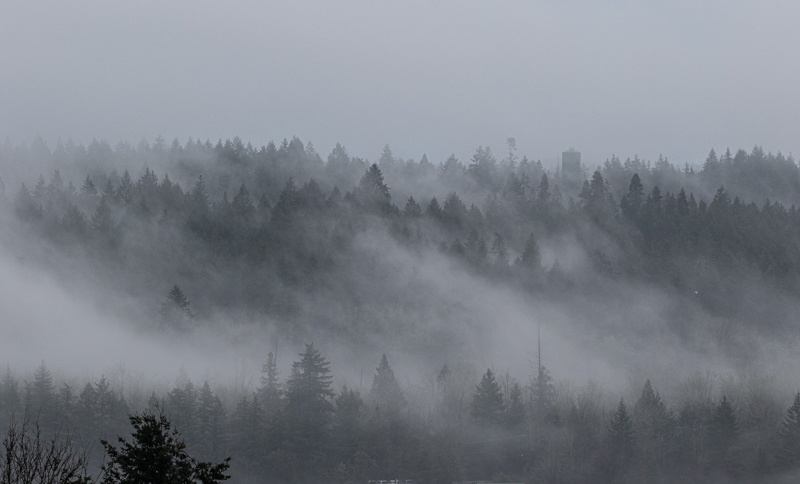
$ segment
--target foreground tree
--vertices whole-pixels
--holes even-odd
[[[55,432],[52,438],[48,439],[43,436],[38,422],[31,425],[27,417],[20,423],[12,418],[3,441],[3,451],[0,455],[0,484],[34,483],[41,484],[87,484],[93,481],[87,473],[88,455],[86,451],[78,446],[72,436],[68,435],[62,439],[59,432]]]
[[[130,415],[129,419],[134,429],[131,443],[118,436],[119,447],[115,447],[105,440],[100,440],[107,454],[107,461],[102,467],[102,483],[115,484],[153,483],[164,484],[187,484],[191,483],[210,484],[221,482],[230,478],[225,473],[229,467],[230,458],[226,458],[222,463],[199,462],[185,452],[186,445],[181,439],[177,429],[172,429],[170,421],[162,411],[159,415],[147,412],[137,415]]]

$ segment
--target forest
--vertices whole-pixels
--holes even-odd
[[[223,378],[201,379],[182,370],[173,384],[128,384],[118,375],[76,376],[66,367],[53,376],[46,360],[35,369],[8,366],[0,381],[0,422],[27,411],[46,429],[69,429],[87,445],[130,432],[128,413],[163,408],[193,456],[219,462],[230,455],[231,482],[308,482],[365,483],[369,480],[412,479],[421,484],[467,481],[534,482],[794,482],[800,470],[800,379],[790,373],[796,360],[800,275],[800,171],[795,159],[761,149],[711,152],[696,166],[612,156],[596,167],[585,167],[583,184],[564,183],[560,169],[518,155],[512,138],[501,156],[479,146],[469,160],[402,160],[387,145],[375,163],[351,154],[338,143],[325,158],[297,137],[257,148],[241,140],[168,142],[159,137],[150,144],[60,143],[52,150],[40,138],[27,145],[0,144],[0,248],[20,270],[43,272],[59,284],[80,286],[85,304],[99,306],[137,332],[175,342],[210,333],[226,346],[241,328],[292,349],[291,362],[279,363],[276,348],[260,347],[260,371],[253,385],[232,385]],[[100,465],[103,448],[90,446],[91,465]]]

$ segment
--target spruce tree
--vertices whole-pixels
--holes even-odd
[[[502,423],[504,412],[504,405],[502,391],[491,369],[487,369],[480,382],[476,387],[472,402],[472,414],[473,418],[481,422],[496,424]]]
[[[778,444],[776,454],[776,459],[781,467],[785,469],[797,468],[800,463],[800,391],[795,396],[792,404],[788,409],[779,429]]]
[[[406,400],[400,387],[395,378],[394,373],[388,362],[386,355],[384,353],[374,375],[370,395],[370,399],[382,409],[387,410],[392,413],[396,413],[401,408],[406,405]]]
[[[612,474],[618,475],[626,470],[632,461],[635,448],[634,443],[634,431],[632,422],[623,399],[621,399],[617,409],[611,419],[609,431],[609,447],[611,462],[610,462]]]
[[[147,412],[129,416],[130,422],[134,429],[130,442],[122,437],[118,437],[118,446],[116,447],[105,440],[100,440],[106,452],[107,458],[101,468],[101,484],[164,483],[187,484],[194,483],[211,484],[221,482],[230,478],[225,473],[229,467],[229,458],[218,464],[200,461],[190,456],[186,451],[186,447],[177,428],[173,429],[171,422],[162,411],[159,415]]]
[[[287,422],[293,438],[296,454],[301,460],[310,458],[318,452],[325,445],[328,433],[328,428],[333,410],[332,400],[334,393],[331,388],[332,378],[330,371],[330,364],[311,343],[307,343],[299,361],[293,363],[291,374],[286,383],[286,410]]]

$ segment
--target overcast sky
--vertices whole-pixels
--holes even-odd
[[[219,139],[237,135],[258,145],[296,135],[326,155],[338,140],[353,154],[376,160],[386,142],[398,156],[418,158],[425,152],[434,163],[454,152],[465,162],[480,144],[504,154],[506,137],[516,137],[519,153],[548,162],[573,145],[590,167],[613,154],[654,159],[662,153],[675,163],[700,163],[710,148],[763,146],[765,150],[800,153],[800,1],[592,1],[570,0],[482,2],[463,1],[330,1],[304,2],[100,1],[40,2],[4,0],[0,4],[0,139],[26,143],[39,133],[52,146],[58,137],[87,143],[94,138],[135,143],[143,137]]]

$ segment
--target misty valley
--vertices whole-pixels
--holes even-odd
[[[500,155],[480,146],[469,160],[402,159],[387,145],[375,162],[351,154],[338,143],[325,157],[296,137],[258,147],[240,140],[166,142],[161,136],[151,143],[59,142],[52,150],[40,137],[26,145],[0,144],[0,407],[7,456],[23,423],[79,456],[73,482],[124,482],[126,442],[173,434],[172,450],[198,482],[357,483],[449,484],[457,482],[795,482],[800,476],[800,319],[800,169],[795,159],[761,149],[712,151],[695,165],[612,156],[597,166],[585,166],[576,150],[565,151],[561,164],[550,166],[518,154],[513,138]]]

